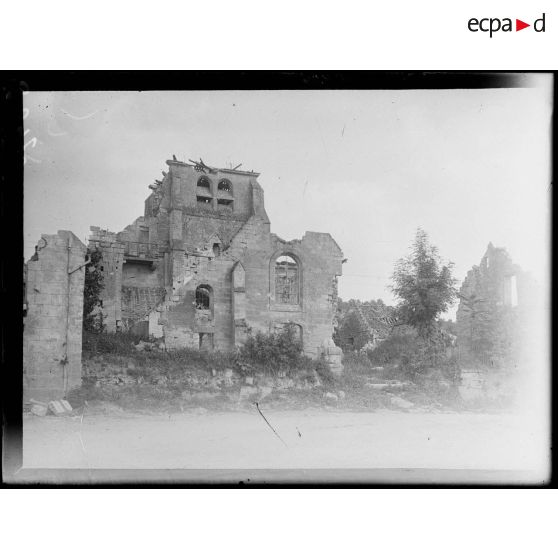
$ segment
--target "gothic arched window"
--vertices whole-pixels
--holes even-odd
[[[299,304],[300,300],[300,273],[299,266],[295,260],[290,256],[285,254],[278,257],[275,262],[275,302],[281,304]]]

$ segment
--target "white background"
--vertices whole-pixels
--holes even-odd
[[[219,1],[205,0],[196,2],[160,0],[156,2],[119,2],[102,0],[86,4],[56,0],[49,2],[5,2],[2,11],[2,64],[3,68],[122,69],[405,69],[455,69],[526,70],[555,69],[558,49],[554,2],[517,0],[450,2],[446,0],[336,1],[283,0],[275,2],[256,0]],[[545,33],[536,33],[530,28],[518,32],[498,33],[491,40],[487,33],[470,33],[467,28],[469,18],[494,17],[520,19],[530,24],[545,11],[547,20]]]
[[[552,2],[503,1],[357,2],[309,2],[285,0],[278,2],[167,2],[150,2],[9,2],[2,5],[1,64],[2,69],[317,69],[555,70],[558,47]],[[3,492],[0,516],[4,556],[152,557],[199,556],[309,557],[320,556],[436,557],[555,556],[555,502],[553,491],[450,490],[304,491],[143,491],[67,490],[55,491],[18,490]],[[527,29],[518,33],[500,33],[491,39],[485,34],[468,32],[466,23],[470,17],[517,17],[529,23],[546,11],[547,31],[539,34]]]
[[[247,558],[324,557],[439,558],[556,557],[555,525],[556,508],[551,505],[552,491],[486,490],[271,490],[248,491],[226,490],[119,490],[82,490],[33,490],[4,492],[1,512],[4,556],[77,556],[81,558],[118,557],[240,557]]]

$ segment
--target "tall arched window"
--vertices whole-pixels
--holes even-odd
[[[280,255],[275,262],[275,302],[281,304],[299,304],[300,300],[300,271],[297,263],[290,255]]]

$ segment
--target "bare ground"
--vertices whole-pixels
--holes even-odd
[[[280,438],[267,425],[254,406],[243,411],[210,413],[202,407],[179,413],[133,413],[106,407],[102,409],[88,408],[84,417],[24,416],[23,441],[23,468],[96,469],[346,469],[426,468],[460,470],[481,469],[497,471],[523,470],[543,479],[547,454],[542,434],[520,415],[442,412],[432,413],[382,410],[375,412],[350,412],[331,409],[279,410],[261,408]]]

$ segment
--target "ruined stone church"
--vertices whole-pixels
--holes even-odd
[[[144,214],[121,232],[114,233],[92,226],[88,245],[101,251],[105,286],[102,295],[102,313],[108,331],[135,331],[162,339],[167,349],[187,347],[227,350],[243,343],[250,332],[272,332],[292,323],[307,355],[316,356],[324,342],[332,337],[337,299],[337,280],[342,273],[343,253],[329,233],[306,232],[301,240],[286,241],[270,232],[270,221],[265,210],[263,190],[257,179],[260,173],[210,167],[202,162],[189,164],[172,158],[162,179],[149,186],[152,191],[146,200]]]

